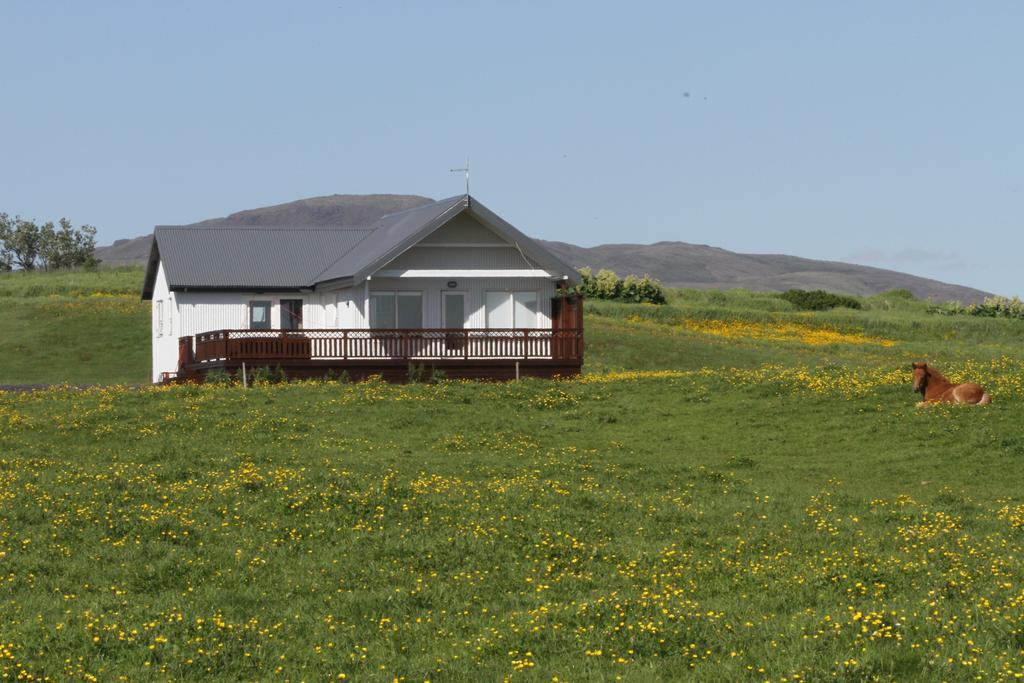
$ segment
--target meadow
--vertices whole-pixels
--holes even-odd
[[[0,384],[68,383],[72,384],[141,383],[148,381],[150,364],[149,308],[141,299],[143,270],[138,267],[76,272],[0,273]]]
[[[608,680],[1009,680],[1024,677],[1024,473],[1022,321],[929,315],[926,304],[892,295],[865,300],[865,310],[802,313],[770,294],[674,291],[666,307],[589,303],[587,374],[579,380],[389,385],[378,382],[139,388],[116,386],[0,394],[0,675],[27,680]],[[955,377],[982,380],[996,397],[989,408],[914,407],[909,360],[927,359]],[[90,293],[54,283],[64,301],[91,301]]]

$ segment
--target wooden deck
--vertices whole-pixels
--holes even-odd
[[[179,339],[179,366],[176,381],[202,381],[207,373],[216,368],[236,374],[244,363],[249,370],[259,367],[280,368],[290,377],[318,377],[345,372],[354,380],[378,374],[390,381],[407,381],[411,364],[420,367],[429,375],[436,369],[449,378],[512,379],[519,376],[578,376],[583,360],[583,329],[415,329],[393,330],[358,329],[252,330],[219,330]]]

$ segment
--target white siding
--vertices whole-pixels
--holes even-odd
[[[460,214],[420,241],[420,244],[462,244],[466,243],[479,244],[507,244],[506,240],[493,232],[470,216],[464,214]]]
[[[154,285],[151,308],[152,314],[151,336],[152,340],[152,382],[160,381],[162,372],[173,372],[177,370],[177,356],[178,350],[177,335],[181,325],[176,310],[176,296],[169,291],[163,267],[160,263]],[[163,322],[159,319],[162,311]]]
[[[453,246],[444,248],[424,247],[413,247],[386,265],[382,270],[394,271],[399,270],[416,269],[485,270],[511,270],[534,269],[538,267],[527,259],[514,247],[465,247]]]
[[[460,215],[431,234],[384,266],[381,271],[424,270],[531,270],[539,267],[527,259],[520,250],[469,216]]]

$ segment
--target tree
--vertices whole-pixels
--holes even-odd
[[[26,271],[30,271],[36,268],[42,245],[43,237],[39,226],[35,223],[16,216],[13,221],[11,235],[7,242],[7,248],[12,252],[14,265]]]
[[[60,218],[59,223],[59,229],[55,229],[52,223],[45,224],[41,229],[42,241],[41,254],[44,268],[48,270],[59,269],[65,269],[80,266],[90,267],[97,265],[93,253],[95,246],[95,228],[85,225],[76,230],[66,218]]]
[[[13,266],[13,255],[8,246],[9,241],[12,231],[10,217],[5,213],[0,213],[0,272],[6,272],[12,270]]]
[[[40,225],[17,216],[12,219],[6,214],[0,214],[0,271],[17,267],[23,270],[30,271],[40,267],[47,270],[62,269],[77,267],[94,267],[98,263],[94,256],[96,229],[88,224],[76,229],[67,218],[60,218],[57,228],[51,221]]]

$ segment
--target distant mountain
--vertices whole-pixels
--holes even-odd
[[[963,303],[979,301],[992,294],[980,290],[889,270],[840,262],[816,260],[785,255],[737,253],[714,247],[677,242],[661,242],[649,245],[612,244],[586,248],[560,242],[541,242],[569,264],[579,267],[588,266],[595,270],[607,268],[621,274],[649,274],[668,286],[682,288],[713,289],[741,288],[762,291],[784,291],[788,289],[822,289],[831,292],[867,296],[893,289],[908,289],[919,298],[941,301],[959,300]]]
[[[568,263],[577,267],[608,268],[622,275],[647,273],[671,287],[710,289],[742,288],[765,291],[783,291],[790,288],[813,289],[864,296],[899,288],[910,290],[917,297],[940,301],[957,300],[964,303],[978,301],[991,294],[980,290],[883,269],[832,261],[822,261],[783,255],[741,254],[714,247],[677,242],[661,242],[651,245],[611,244],[588,248],[561,242],[548,242],[540,241]],[[225,217],[206,220],[195,224],[205,226],[242,225],[368,225],[381,216],[428,203],[432,200],[421,195],[334,195],[305,199],[273,206],[237,212]],[[96,248],[96,256],[106,265],[144,264],[148,257],[152,236],[148,235]]]
[[[282,204],[237,212],[222,218],[209,219],[193,224],[199,226],[336,226],[369,225],[382,216],[433,202],[430,198],[414,195],[375,194],[371,195],[336,195],[298,200]]]

